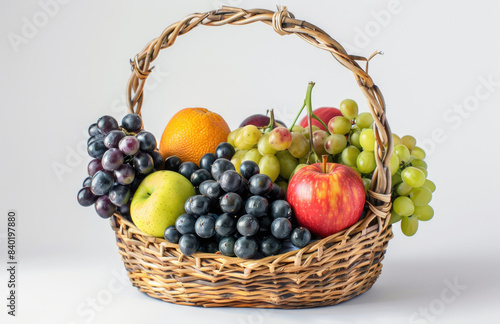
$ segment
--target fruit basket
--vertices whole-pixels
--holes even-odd
[[[129,80],[127,90],[130,111],[140,115],[144,95],[143,88],[152,68],[151,64],[158,56],[161,50],[172,46],[178,37],[199,26],[241,25],[262,22],[272,27],[279,35],[295,35],[315,47],[330,52],[337,61],[352,72],[367,102],[374,121],[376,169],[366,199],[366,215],[349,228],[311,243],[303,248],[260,259],[243,259],[212,253],[197,252],[190,256],[183,255],[178,246],[163,239],[146,235],[118,212],[111,217],[111,225],[116,235],[116,242],[132,284],[140,290],[152,297],[171,303],[209,307],[220,307],[305,308],[338,304],[361,294],[373,285],[381,273],[383,259],[389,241],[393,236],[390,223],[391,199],[391,177],[389,162],[393,149],[393,140],[386,116],[383,96],[367,72],[369,59],[348,54],[341,45],[321,29],[307,22],[297,19],[285,8],[279,8],[277,12],[260,9],[247,10],[229,7],[218,10],[190,15],[165,29],[160,36],[149,43],[131,62],[133,72]],[[367,64],[364,70],[357,61],[363,61]]]

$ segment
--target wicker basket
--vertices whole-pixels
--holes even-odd
[[[164,30],[160,37],[153,40],[131,62],[133,70],[127,89],[130,111],[141,114],[144,84],[151,70],[150,65],[157,57],[160,50],[172,46],[177,37],[200,25],[219,26],[227,24],[242,25],[259,21],[270,25],[280,35],[294,34],[311,44],[329,52],[343,65],[353,72],[359,86],[365,96],[374,119],[374,128],[376,136],[376,159],[377,165],[366,201],[366,216],[348,229],[312,243],[303,248],[278,255],[256,260],[246,260],[219,254],[196,253],[188,258],[181,253],[177,244],[172,244],[163,239],[147,236],[118,213],[111,218],[111,225],[116,234],[117,244],[132,284],[150,296],[172,303],[210,307],[228,306],[236,307],[289,308],[304,308],[337,304],[350,299],[368,290],[380,275],[384,255],[392,233],[389,223],[391,200],[391,178],[389,168],[389,160],[393,149],[392,136],[385,115],[385,105],[382,95],[366,71],[369,59],[348,55],[342,46],[320,29],[309,23],[297,19],[283,7],[276,12],[261,9],[247,10],[229,7],[224,7],[220,10],[190,15]],[[364,71],[355,61],[365,61],[367,66]]]

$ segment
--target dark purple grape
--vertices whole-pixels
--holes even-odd
[[[220,186],[220,185],[221,184],[214,180],[207,180],[202,182],[199,186],[199,190],[201,194],[210,198],[213,199],[220,197],[223,192]]]
[[[212,153],[205,153],[202,157],[199,162],[200,168],[203,169],[208,170],[206,171],[211,172],[212,165],[213,163],[216,159],[215,155]]]
[[[263,239],[260,244],[260,252],[265,256],[277,255],[281,251],[282,245],[280,241],[275,237],[271,235]]]
[[[128,203],[118,207],[118,212],[126,219],[131,222],[132,222],[130,212],[130,203]]]
[[[225,171],[230,170],[235,170],[235,168],[231,161],[221,158],[216,160],[215,160],[212,165],[211,173],[214,180],[219,181],[220,178]]]
[[[103,134],[99,133],[100,134],[94,135],[88,138],[87,143],[87,145],[89,145],[94,142],[101,140],[104,141],[104,137],[105,138]]]
[[[169,157],[165,160],[164,169],[167,170],[171,171],[178,172],[179,168],[182,163],[179,157],[178,157],[174,155]]]
[[[178,243],[181,236],[181,234],[177,230],[174,225],[171,225],[166,228],[164,233],[164,237],[168,242],[176,244]]]
[[[85,178],[85,179],[82,184],[82,187],[90,187],[91,182],[92,178],[93,177],[88,176],[90,177]]]
[[[133,136],[125,136],[125,137],[121,139],[118,145],[118,147],[122,153],[129,156],[133,156],[134,155],[139,151],[140,145],[139,141]]]
[[[117,168],[114,172],[114,176],[116,180],[119,184],[125,185],[129,185],[130,184],[134,181],[136,173],[135,172],[134,168],[128,164],[123,164]]]
[[[104,170],[103,165],[102,167],[101,160],[99,159],[94,159],[90,161],[87,167],[88,173],[89,176],[92,177],[99,171]]]
[[[80,205],[86,207],[93,205],[97,200],[99,196],[94,195],[90,189],[90,187],[84,187],[78,192],[77,197],[77,199]]]
[[[292,229],[292,225],[290,221],[286,218],[280,217],[281,218],[276,218],[272,223],[270,228],[271,230],[271,234],[277,238],[279,239],[283,239],[287,238],[290,234]]]
[[[224,191],[229,192],[236,192],[240,189],[242,180],[241,176],[234,170],[227,170],[220,176],[219,181],[221,187]]]
[[[104,139],[104,144],[108,149],[111,148],[118,148],[118,145],[121,139],[125,137],[127,135],[121,130],[113,130],[106,135]]]
[[[102,158],[101,163],[104,169],[105,170],[109,171],[113,171],[123,164],[124,160],[123,154],[122,153],[119,149],[115,148],[112,148],[107,151],[104,154]]]
[[[147,131],[142,131],[135,136],[138,140],[140,144],[140,150],[146,152],[150,152],[156,149],[157,142],[155,136],[151,133]]]
[[[88,154],[93,158],[101,159],[103,155],[106,151],[107,149],[104,144],[102,139],[100,139],[88,144],[87,149]]]
[[[130,199],[130,189],[126,186],[119,184],[117,184],[112,187],[108,193],[108,196],[112,203],[117,206],[122,206],[128,203]]]
[[[215,222],[215,229],[216,233],[222,236],[226,236],[230,235],[236,231],[236,221],[235,217],[230,215],[226,213],[219,215]]]
[[[101,134],[101,133],[97,126],[97,123],[94,123],[90,125],[88,130],[88,134],[91,136],[95,136],[96,135]]]
[[[129,132],[134,133],[136,133],[140,131],[143,126],[143,123],[141,118],[138,114],[132,113],[130,113],[123,117],[122,122],[122,127]]]
[[[261,173],[258,164],[253,161],[249,160],[247,160],[242,162],[240,166],[240,170],[241,176],[247,180],[249,180],[253,175]]]
[[[270,216],[274,219],[282,217],[291,220],[293,212],[291,206],[287,201],[283,200],[276,200],[270,204],[269,212]]]
[[[236,227],[239,233],[244,236],[253,236],[258,233],[259,229],[259,222],[258,220],[255,216],[248,214],[242,216],[238,219]]]
[[[155,150],[149,153],[153,159],[154,165],[155,170],[163,170],[164,166],[164,160],[160,152]]]
[[[190,180],[194,187],[195,186],[196,187],[200,185],[204,181],[212,179],[210,172],[205,169],[198,169],[191,174]]]
[[[92,192],[93,193],[98,196],[101,196],[107,194],[108,192],[112,187],[114,183],[114,178],[112,174],[106,171],[102,170],[100,171],[99,171],[93,176],[90,187]]]
[[[191,176],[193,172],[199,169],[199,168],[195,163],[191,162],[183,162],[179,167],[178,172],[189,180],[190,180]]]
[[[278,200],[282,200],[285,199],[285,192],[282,187],[281,187],[275,183],[273,183],[273,185],[272,189],[270,193],[266,195],[270,201]]]
[[[215,155],[217,159],[222,158],[229,160],[231,160],[231,159],[235,153],[235,151],[234,147],[230,144],[226,142],[223,142],[218,145],[215,151]]]
[[[241,182],[240,188],[235,192],[237,193],[245,200],[249,194],[249,185],[246,179],[240,178],[242,179]]]
[[[268,202],[266,198],[257,195],[253,195],[246,200],[245,207],[245,211],[249,214],[253,215],[257,217],[265,216],[267,214],[268,206]]]
[[[270,228],[273,221],[272,217],[268,216],[264,216],[259,218],[259,229],[260,233],[270,233]]]
[[[235,241],[234,248],[234,252],[236,256],[243,259],[247,259],[251,258],[257,253],[258,249],[258,245],[255,239],[251,237],[243,236],[239,238]]]
[[[176,220],[175,224],[175,228],[182,234],[188,234],[195,233],[195,225],[196,219],[193,215],[187,214],[181,214]]]
[[[226,193],[226,194],[220,197],[220,199],[219,204],[221,209],[224,213],[235,214],[239,212],[241,208],[243,203],[242,199],[238,194],[234,193]]]
[[[202,238],[209,238],[215,235],[215,218],[211,215],[202,215],[196,220],[195,225],[195,231],[198,236]]]
[[[189,197],[185,202],[184,207],[186,213],[189,214],[194,214],[194,213],[191,208],[191,204],[193,199],[194,199],[195,196],[191,196],[193,197]]]
[[[264,174],[257,174],[252,176],[249,180],[249,188],[250,192],[254,195],[259,195],[263,196],[271,192],[272,191],[273,183],[270,178],[270,177]]]
[[[210,210],[210,200],[208,197],[201,195],[197,195],[190,198],[191,203],[190,206],[190,210],[191,210],[193,214],[201,215],[208,214]]]
[[[139,151],[134,155],[133,160],[133,165],[136,171],[137,171],[142,174],[148,174],[154,171],[154,163],[152,158],[149,154],[145,152]]]
[[[98,215],[103,218],[108,218],[112,216],[116,211],[116,206],[112,203],[108,197],[109,196],[100,196],[97,200],[95,204],[95,208]]]
[[[306,228],[302,227],[298,227],[294,229],[293,230],[291,234],[290,239],[291,242],[295,247],[302,248],[309,244],[311,240],[311,235],[310,231]]]
[[[219,250],[223,255],[233,257],[235,256],[234,249],[234,247],[236,240],[233,236],[226,236],[221,239],[219,243]]]
[[[100,130],[102,134],[106,135],[112,131],[112,130],[116,130],[120,128],[117,121],[111,116],[106,115],[101,117],[100,117],[97,122],[97,126],[99,130]]]
[[[200,246],[200,243],[198,238],[193,234],[185,234],[180,237],[179,242],[179,247],[181,251],[184,255],[189,256],[196,252]]]

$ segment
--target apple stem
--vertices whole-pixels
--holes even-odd
[[[328,155],[322,155],[322,171],[325,175],[327,172],[327,165]]]

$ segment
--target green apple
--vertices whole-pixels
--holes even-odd
[[[130,209],[131,217],[135,225],[143,232],[148,235],[158,237],[163,237],[165,229],[169,226],[174,225],[177,217],[184,213],[184,205],[186,200],[190,197],[196,195],[195,190],[190,181],[180,174],[172,171],[156,171],[145,177],[137,189],[132,200]]]

